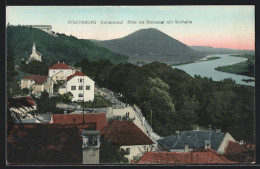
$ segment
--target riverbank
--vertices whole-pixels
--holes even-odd
[[[242,57],[234,57],[229,55],[231,54],[215,54],[209,56],[216,57],[220,57],[220,58],[212,60],[202,61],[189,64],[174,66],[171,67],[174,68],[180,69],[184,71],[190,75],[194,77],[196,75],[200,75],[201,77],[205,77],[212,78],[212,80],[217,81],[221,81],[224,79],[229,79],[231,78],[238,84],[250,86],[254,86],[256,84],[252,81],[248,81],[248,79],[254,80],[254,78],[249,76],[241,75],[233,73],[229,73],[216,70],[215,68],[220,67],[227,66],[240,63],[243,62],[247,62],[248,58]],[[241,80],[246,79],[247,81],[248,82],[244,81]]]
[[[232,73],[241,75],[245,75],[251,77],[255,77],[254,71],[254,67],[255,63],[254,55],[250,55],[244,54],[246,55],[231,55],[229,56],[238,57],[243,57],[249,59],[246,61],[242,62],[231,65],[224,66],[220,66],[214,69],[223,72]]]
[[[207,56],[202,59],[195,61],[191,62],[179,63],[171,65],[172,66],[177,66],[189,64],[194,63],[200,62],[213,60],[221,58],[222,57],[211,56]]]

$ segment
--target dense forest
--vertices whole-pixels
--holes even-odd
[[[91,62],[86,59],[78,63],[74,66],[82,67],[82,71],[89,76],[101,87],[106,87],[117,92],[122,92],[124,96],[123,101],[132,104],[137,104],[141,109],[148,122],[159,135],[164,136],[171,135],[177,130],[191,130],[191,125],[195,124],[207,128],[210,124],[213,129],[220,129],[224,132],[228,131],[236,140],[244,140],[248,142],[254,142],[254,91],[254,87],[238,85],[231,79],[225,79],[219,82],[212,81],[212,78],[203,78],[199,76],[192,77],[181,70],[177,69],[173,69],[165,64],[156,62],[139,67],[128,63],[115,65],[108,61]]]
[[[42,60],[46,62],[49,66],[59,61],[63,61],[69,64],[73,64],[85,58],[87,58],[92,61],[103,60],[109,60],[113,63],[126,63],[129,57],[118,54],[112,52],[102,47],[97,45],[90,41],[78,39],[73,36],[67,36],[64,34],[58,34],[57,32],[57,37],[49,34],[45,32],[38,29],[24,26],[8,26],[7,29],[7,54],[13,56],[14,64],[16,65],[20,65],[22,61],[26,61],[29,57],[32,51],[32,46],[34,42],[36,45],[36,49],[40,52],[42,56]]]

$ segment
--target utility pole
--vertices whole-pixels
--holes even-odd
[[[84,75],[83,78],[83,83],[82,87],[83,91],[83,126],[85,124],[84,117],[84,89],[85,91],[84,82]]]

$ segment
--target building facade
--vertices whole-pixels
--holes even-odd
[[[61,63],[59,62],[53,65],[54,66],[49,67],[49,70],[48,75],[53,79],[55,83],[58,81],[66,81],[67,77],[75,73],[75,68],[69,66],[65,63],[63,62]]]
[[[51,78],[47,76],[32,75],[30,76],[26,76],[21,79],[21,89],[26,88],[28,88],[31,92],[32,94],[39,95],[43,92],[45,91],[49,93],[53,93],[53,86],[54,82]]]
[[[52,34],[52,26],[50,25],[26,25],[33,28],[39,29],[49,34]]]
[[[66,93],[71,92],[73,96],[72,101],[75,102],[80,102],[85,101],[83,102],[89,101],[93,101],[94,99],[94,92],[95,82],[80,71],[76,71],[74,74],[67,77],[66,86]]]

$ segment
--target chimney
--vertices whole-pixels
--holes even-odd
[[[59,64],[59,61],[58,62]]]
[[[99,157],[100,139],[100,131],[98,130],[87,130],[83,129],[82,134],[83,144],[82,142],[83,160],[83,164],[99,164]]]
[[[211,147],[211,140],[204,140],[205,149],[210,149]]]
[[[209,125],[209,129],[207,130],[211,131],[212,130],[211,125]]]
[[[189,152],[189,145],[187,144],[185,144],[185,150],[183,151],[188,152]]]
[[[179,131],[178,130],[174,133],[176,133],[176,137],[179,138]]]

